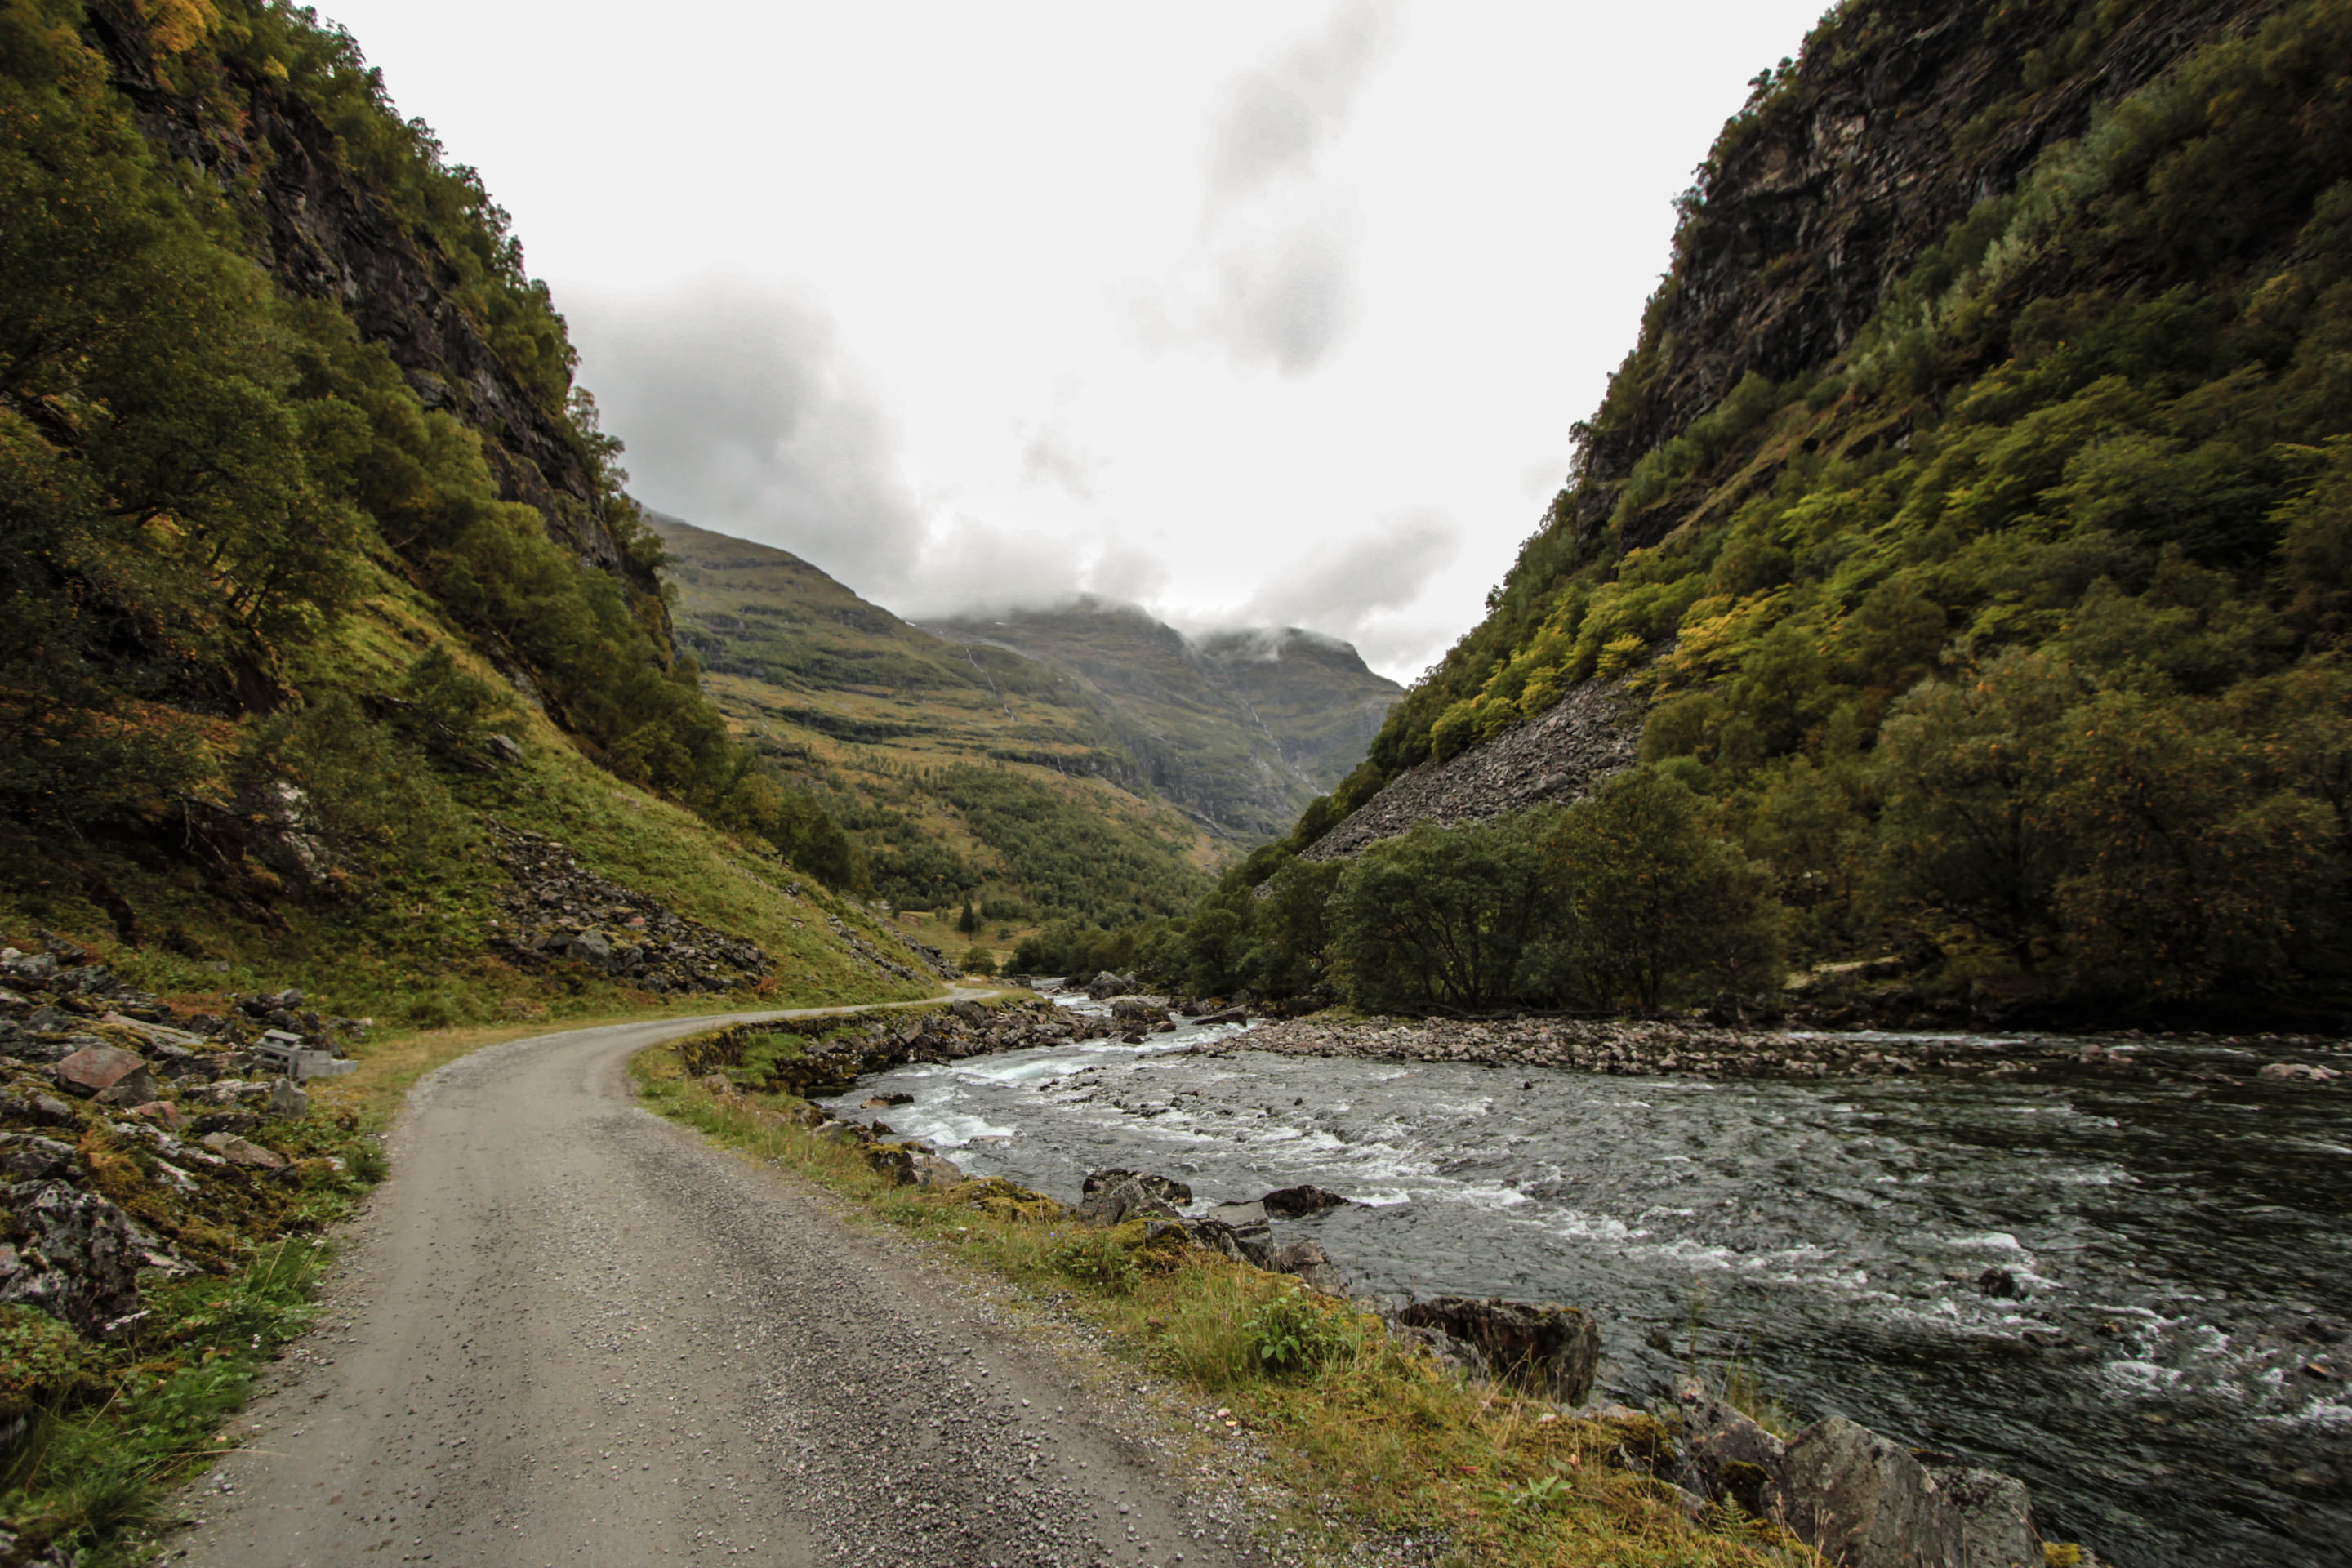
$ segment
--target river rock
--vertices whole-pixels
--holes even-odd
[[[1410,1326],[1433,1328],[1477,1349],[1496,1379],[1567,1405],[1580,1405],[1589,1394],[1597,1369],[1601,1343],[1596,1321],[1584,1310],[1560,1306],[1444,1297],[1412,1304],[1398,1310],[1397,1320]]]
[[[1300,1185],[1269,1192],[1259,1201],[1266,1214],[1274,1217],[1293,1218],[1310,1217],[1347,1205],[1348,1201],[1337,1194],[1311,1185]]]
[[[1178,1207],[1192,1199],[1190,1186],[1167,1177],[1119,1168],[1107,1168],[1090,1173],[1084,1180],[1076,1215],[1083,1222],[1112,1227],[1134,1218],[1176,1219]]]
[[[1266,1209],[1261,1202],[1223,1204],[1213,1206],[1204,1217],[1226,1227],[1230,1232],[1239,1256],[1256,1266],[1265,1267],[1274,1249]]]
[[[916,1182],[922,1186],[941,1188],[957,1186],[968,1179],[960,1166],[941,1156],[928,1152],[917,1152],[912,1157],[912,1170]]]
[[[1347,1294],[1346,1282],[1319,1244],[1310,1239],[1303,1239],[1272,1250],[1262,1266],[1272,1271],[1295,1275],[1311,1289],[1327,1295],[1344,1298]]]
[[[1123,994],[1109,999],[1108,1004],[1113,1018],[1128,1025],[1155,1025],[1170,1021],[1168,1011],[1160,998],[1138,994]]]
[[[1244,1007],[1235,1006],[1195,1016],[1191,1020],[1197,1026],[1233,1024],[1245,1023],[1249,1016],[1248,1010]]]
[[[1936,1485],[1948,1540],[1956,1542],[1960,1568],[2040,1568],[2045,1561],[2039,1534],[2032,1520],[2030,1491],[2021,1480],[1997,1472],[1966,1466],[1929,1464],[1927,1468]]]
[[[1754,1420],[1708,1392],[1695,1380],[1685,1380],[1677,1392],[1683,1437],[1681,1483],[1713,1499],[1729,1499],[1752,1517],[1770,1520],[1780,1511],[1785,1486],[1786,1446]]]
[[[1964,1568],[1954,1531],[1948,1531],[1935,1477],[1903,1446],[1843,1417],[1832,1416],[1807,1428],[1786,1447],[1784,1497],[1789,1527],[1841,1568]]]
[[[1135,978],[1104,971],[1098,973],[1087,984],[1085,990],[1090,998],[1100,1001],[1118,995],[1135,993],[1139,987]]]
[[[144,1074],[147,1066],[142,1057],[106,1045],[94,1045],[77,1050],[58,1062],[52,1071],[58,1088],[85,1100],[99,1096],[134,1073]],[[153,1098],[152,1089],[143,1098]]]
[[[915,1097],[909,1093],[895,1091],[873,1095],[863,1101],[861,1110],[877,1110],[911,1103]]]

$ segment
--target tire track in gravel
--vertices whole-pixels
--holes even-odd
[[[517,1041],[460,1058],[420,1083],[393,1142],[395,1170],[352,1227],[320,1328],[299,1345],[242,1421],[247,1441],[186,1497],[196,1521],[173,1557],[206,1568],[355,1568],[402,1562],[486,1568],[745,1562],[1023,1568],[1107,1563],[1230,1564],[1251,1559],[1228,1503],[1187,1497],[1073,1372],[1005,1316],[893,1240],[846,1226],[824,1194],[721,1152],[635,1104],[623,1068],[645,1046],[725,1020],[614,1026]]]

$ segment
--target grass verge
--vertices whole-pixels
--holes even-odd
[[[1671,1440],[1653,1419],[1582,1420],[1504,1388],[1466,1384],[1444,1373],[1419,1350],[1390,1337],[1378,1317],[1169,1237],[1148,1241],[1140,1221],[1111,1231],[1078,1225],[1053,1200],[995,1179],[941,1188],[894,1185],[851,1147],[812,1134],[790,1096],[715,1092],[686,1071],[675,1043],[639,1054],[631,1071],[650,1107],[742,1153],[819,1183],[874,1220],[915,1235],[1095,1326],[1113,1353],[1222,1408],[1202,1441],[1244,1427],[1261,1438],[1281,1483],[1307,1506],[1300,1522],[1313,1552],[1337,1556],[1364,1532],[1438,1534],[1449,1542],[1447,1564],[1523,1564],[1559,1568],[1820,1568],[1817,1554],[1771,1525],[1729,1512],[1687,1521],[1667,1489],[1626,1464]]]

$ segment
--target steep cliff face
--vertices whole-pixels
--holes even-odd
[[[612,499],[602,492],[565,412],[572,355],[566,345],[538,342],[521,366],[511,344],[498,345],[455,258],[433,234],[402,219],[384,192],[363,176],[318,106],[230,51],[160,57],[145,18],[118,0],[89,0],[84,34],[112,69],[110,85],[131,103],[139,128],[158,145],[210,178],[247,216],[252,247],[280,287],[299,298],[331,300],[347,312],[365,340],[384,347],[427,409],[446,409],[478,432],[503,498],[538,509],[552,538],[591,564],[657,595],[650,567],[631,560],[617,533]]]
[[[2099,7],[2116,21],[2101,37],[2080,32],[2080,5],[1879,0],[1841,8],[1807,44],[1801,62],[1759,89],[1756,102],[1727,128],[1686,204],[1671,273],[1646,316],[1642,340],[1587,432],[1573,485],[1572,526],[1582,540],[1604,531],[1636,461],[1684,431],[1752,373],[1778,384],[1828,365],[1845,351],[1925,251],[1980,201],[2010,192],[2052,143],[2082,134],[2101,108],[2138,89],[2203,42],[2245,30],[2273,6],[2265,0],[2161,0]],[[1621,520],[1621,549],[1654,545],[1686,515],[1688,502],[1655,504]]]

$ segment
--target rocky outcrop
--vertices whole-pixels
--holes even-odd
[[[1423,821],[1447,826],[1481,822],[1540,804],[1572,801],[1591,792],[1603,778],[1632,764],[1637,756],[1643,709],[1621,682],[1580,685],[1538,718],[1444,762],[1427,762],[1392,779],[1368,802],[1302,851],[1302,859],[1326,860],[1351,856],[1375,841],[1401,835]]]
[[[667,617],[655,579],[624,552],[604,502],[561,415],[568,385],[530,386],[491,341],[486,321],[462,303],[459,269],[430,235],[411,230],[353,166],[337,134],[295,91],[224,52],[211,93],[182,73],[161,71],[140,11],[117,0],[89,0],[86,37],[103,54],[146,136],[213,180],[249,218],[263,264],[281,286],[299,298],[331,300],[348,311],[364,340],[382,346],[429,408],[447,409],[478,431],[504,498],[539,509],[551,535],[587,563],[631,582],[645,613]]]
[[[493,852],[512,880],[495,896],[503,914],[488,923],[488,941],[528,968],[572,962],[656,994],[722,993],[753,984],[771,972],[771,961],[759,945],[678,915],[658,900],[583,868],[564,845],[543,836],[492,823]],[[894,965],[893,973],[910,978],[913,971]]]
[[[1406,1329],[1442,1337],[1440,1358],[1465,1364],[1476,1374],[1565,1405],[1580,1405],[1589,1394],[1598,1369],[1600,1341],[1596,1320],[1580,1310],[1552,1305],[1443,1297],[1410,1304],[1395,1311],[1394,1321]]]
[[[1177,1219],[1181,1206],[1192,1199],[1190,1186],[1172,1178],[1119,1168],[1108,1168],[1090,1173],[1083,1181],[1081,1201],[1076,1212],[1078,1218],[1087,1223],[1114,1227],[1134,1218]]]
[[[1996,0],[1894,0],[1838,13],[1811,41],[1797,68],[1727,131],[1696,195],[1699,204],[1678,235],[1674,268],[1635,354],[1588,432],[1574,485],[1573,524],[1580,539],[1599,534],[1636,461],[1688,426],[1751,372],[1778,383],[1826,365],[1848,346],[1922,253],[1980,200],[2011,191],[2046,147],[2087,130],[2095,110],[2147,83],[2218,30],[2241,27],[2271,8],[2260,0],[2153,0],[2102,42],[2095,58],[2050,92],[2027,90],[2032,60],[2077,21],[2071,7],[2004,5]],[[1685,519],[1672,502],[1628,521],[1625,548],[1653,543]]]
[[[2045,1560],[2025,1486],[2012,1478],[1941,1457],[1916,1453],[1843,1417],[1829,1416],[1784,1441],[1694,1381],[1679,1388],[1677,1467],[1668,1479],[1699,1498],[1734,1505],[1748,1517],[1782,1523],[1840,1568],[2038,1568]]]

